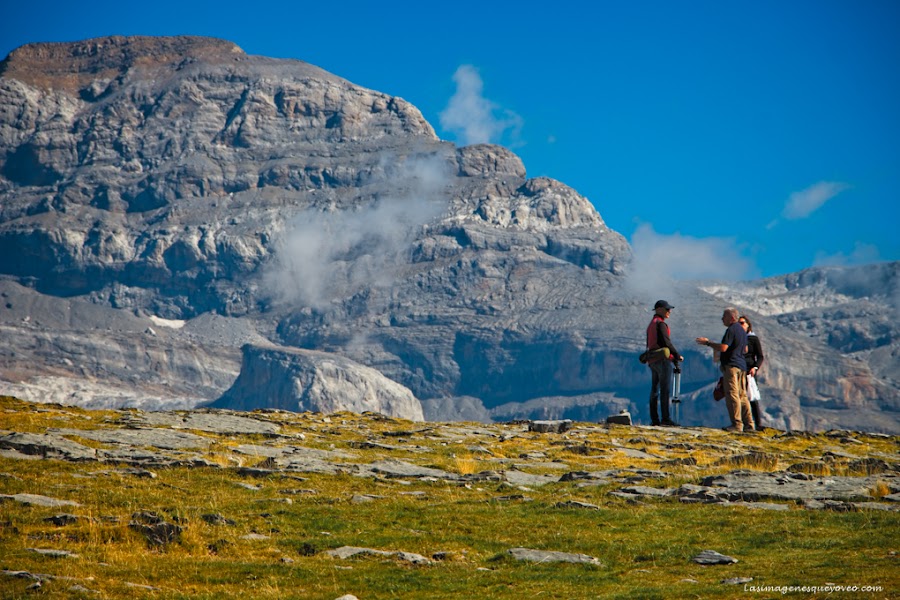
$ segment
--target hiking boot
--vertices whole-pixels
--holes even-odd
[[[727,427],[723,428],[723,431],[730,432],[743,432],[743,428],[734,425]]]
[[[674,427],[678,426],[678,424],[670,419],[663,419],[661,423],[662,426],[667,426]]]

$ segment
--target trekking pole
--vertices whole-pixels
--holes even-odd
[[[681,402],[679,398],[680,393],[681,373],[681,361],[675,361],[674,366],[674,383],[672,389],[672,396],[670,402],[672,407],[673,419],[676,423],[679,423],[679,408]]]

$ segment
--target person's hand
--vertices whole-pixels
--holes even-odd
[[[695,340],[698,345],[708,346],[709,342],[709,339],[704,337],[699,337],[695,339]]]

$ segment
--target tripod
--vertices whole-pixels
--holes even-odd
[[[672,395],[670,401],[672,413],[672,419],[675,423],[679,423],[679,410],[681,402],[679,397],[680,393],[681,375],[681,361],[674,362],[673,377],[674,380],[672,388]]]

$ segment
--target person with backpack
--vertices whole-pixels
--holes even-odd
[[[722,321],[727,329],[721,342],[717,344],[705,337],[699,337],[695,340],[697,344],[710,347],[720,352],[720,369],[723,375],[723,380],[726,404],[731,424],[725,431],[741,432],[753,431],[755,427],[747,394],[747,365],[745,357],[745,351],[747,347],[747,333],[739,323],[738,310],[730,307],[723,310]]]
[[[673,373],[673,365],[682,358],[672,343],[670,337],[670,329],[666,321],[674,307],[664,300],[658,300],[654,307],[654,315],[647,328],[646,339],[648,354],[647,364],[651,371],[652,377],[649,405],[652,426],[673,426],[677,425],[670,417],[670,385]],[[662,419],[660,419],[659,408],[661,408]]]
[[[761,342],[758,336],[754,333],[750,319],[743,314],[739,319],[739,323],[747,333],[748,339],[747,350],[745,354],[745,358],[747,365],[747,392],[756,431],[764,431],[763,425],[762,427],[760,401],[761,397],[758,386],[758,372],[764,361],[764,356]]]

